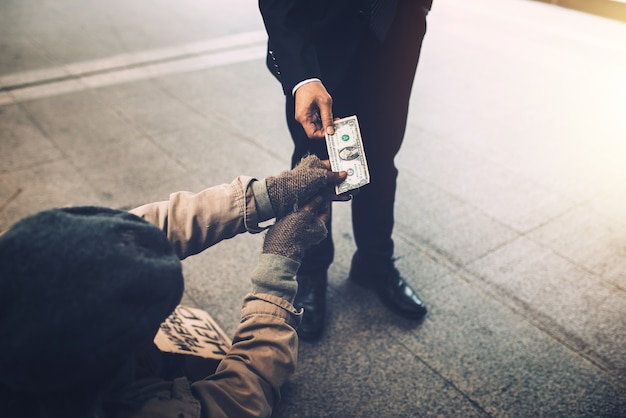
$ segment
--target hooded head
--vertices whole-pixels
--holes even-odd
[[[127,212],[95,207],[78,207],[44,211],[20,221],[0,237],[0,371],[0,384],[14,392],[34,394],[100,385],[115,374],[137,348],[152,340],[160,324],[174,309],[181,299],[183,288],[181,264],[164,234],[158,228]]]

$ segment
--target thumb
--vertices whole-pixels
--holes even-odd
[[[320,106],[320,116],[322,123],[324,132],[329,135],[333,135],[335,130],[333,121],[332,106]]]

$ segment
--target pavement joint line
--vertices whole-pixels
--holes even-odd
[[[0,204],[0,213],[13,201],[24,191],[21,187],[18,187],[5,201]],[[0,233],[2,233],[2,227],[0,227]]]
[[[613,380],[618,378],[602,354],[593,350],[589,343],[579,338],[573,333],[555,320],[534,308],[524,301],[500,286],[489,282],[486,278],[471,269],[469,265],[473,263],[486,255],[484,254],[474,260],[465,263],[457,261],[444,252],[429,243],[408,235],[400,233],[399,238],[403,240],[425,256],[448,270],[448,274],[453,275],[488,295],[492,296],[501,304],[515,314],[523,318],[530,324],[575,354],[584,358],[603,371]],[[620,381],[616,380],[615,382],[625,387]]]
[[[170,74],[201,70],[208,68],[264,58],[267,36],[264,31],[252,31],[178,46],[137,52],[132,54],[122,54],[106,58],[69,64],[59,67],[12,74],[0,77],[0,106],[45,97],[156,77]]]

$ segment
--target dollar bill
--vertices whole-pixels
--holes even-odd
[[[336,193],[341,194],[354,189],[364,186],[370,182],[370,177],[358,122],[356,115],[334,121],[335,131],[333,135],[325,135],[326,144],[328,151],[331,167],[333,171],[347,171],[347,177],[343,182],[336,185]]]

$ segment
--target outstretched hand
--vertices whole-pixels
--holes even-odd
[[[315,155],[308,155],[294,169],[286,171],[276,176],[267,177],[265,181],[269,198],[276,218],[280,219],[289,213],[296,210],[313,196],[317,194],[324,194],[330,200],[349,200],[349,196],[343,196],[335,198],[333,186],[346,178],[347,172],[332,172],[328,161],[321,161]]]
[[[331,165],[329,160],[321,160],[321,164],[328,170],[327,177],[327,183],[332,184],[338,184],[345,180],[348,174],[344,171],[336,172],[332,171]],[[348,201],[352,199],[352,195],[358,194],[358,189],[349,191],[338,196],[332,189],[330,195],[331,200],[336,201]]]
[[[330,216],[330,202],[326,196],[320,194],[315,196],[307,202],[302,206],[301,210],[310,212],[323,222],[325,223],[329,220]]]
[[[332,107],[333,102],[332,98],[324,86],[320,81],[312,81],[299,87],[295,93],[295,118],[302,126],[309,138],[324,138],[325,133],[332,135],[334,130]]]
[[[275,223],[268,231],[265,237],[263,248],[263,253],[280,255],[296,261],[300,261],[304,254],[305,250],[318,243],[326,237],[328,232],[325,224],[329,220],[330,214],[330,201],[324,195],[320,194],[315,196],[307,202],[298,210],[289,214]]]

